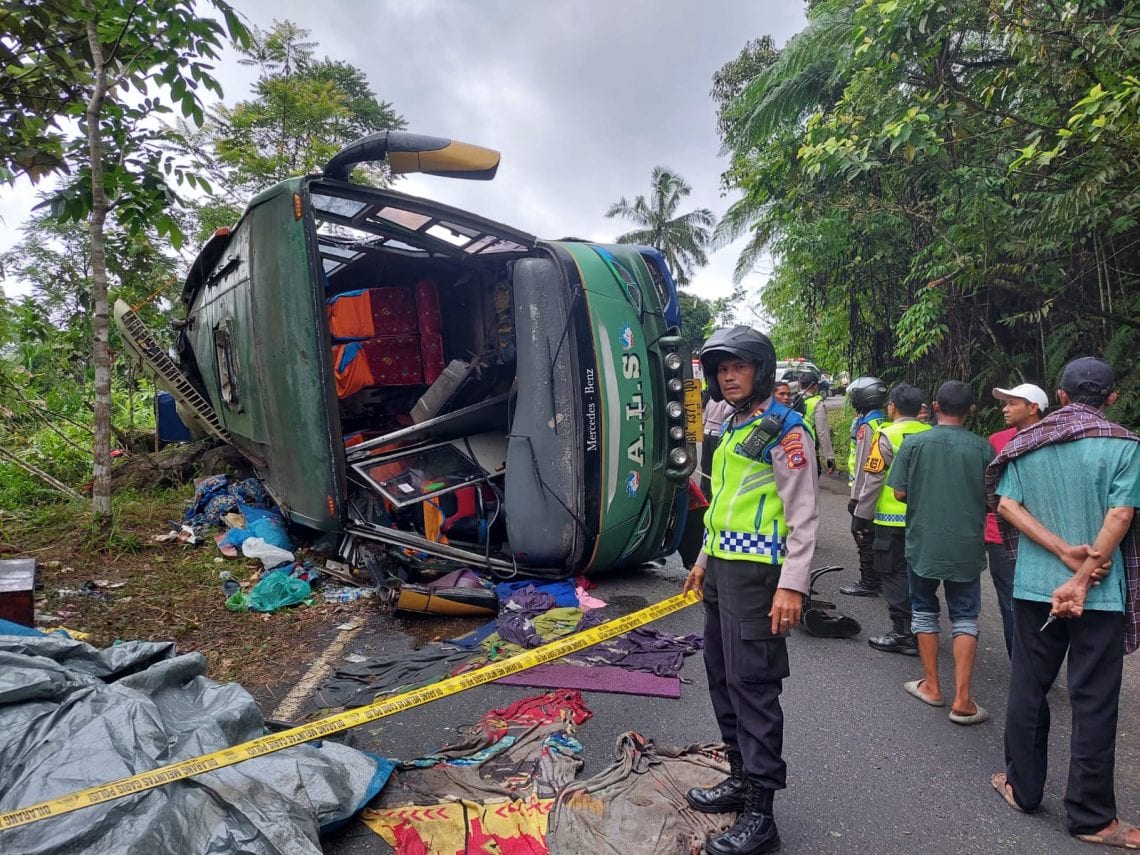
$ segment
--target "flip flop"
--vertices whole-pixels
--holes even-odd
[[[991,775],[991,784],[993,788],[1007,803],[1010,807],[1019,812],[1025,812],[1023,808],[1017,803],[1008,784],[1006,772],[1000,772]]]
[[[980,704],[976,704],[976,712],[973,714],[965,714],[952,710],[949,715],[950,722],[965,726],[977,724],[987,721],[990,717],[989,713]]]
[[[904,690],[909,694],[927,704],[936,707],[944,707],[945,701],[941,699],[937,700],[933,700],[920,692],[919,686],[926,681],[920,680],[909,681],[903,684]]]
[[[1132,850],[1140,849],[1138,845],[1127,843],[1127,835],[1129,831],[1135,830],[1135,826],[1119,819],[1114,829],[1110,833],[1087,834],[1075,835],[1079,841],[1105,845]]]

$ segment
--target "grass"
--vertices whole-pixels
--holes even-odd
[[[335,634],[336,614],[365,608],[368,601],[342,605],[304,605],[270,614],[228,612],[225,608],[219,572],[226,569],[245,584],[252,585],[260,564],[245,559],[223,560],[212,543],[198,546],[155,542],[152,537],[174,528],[193,492],[190,486],[147,493],[124,493],[114,498],[114,526],[109,536],[96,536],[89,505],[77,502],[59,503],[8,514],[2,521],[4,539],[21,550],[15,557],[35,557],[38,566],[36,603],[37,619],[54,615],[58,620],[38,623],[45,632],[60,626],[87,634],[85,640],[99,648],[124,640],[174,640],[180,653],[196,652],[206,656],[209,676],[218,681],[242,683],[271,712],[277,698],[308,665],[309,651],[323,649],[323,640]],[[85,592],[84,583],[94,582],[100,587]]]
[[[848,457],[850,445],[850,428],[853,412],[847,404],[845,398],[832,397],[827,400],[827,416],[831,430],[833,447],[836,457],[836,464],[838,469],[843,472],[847,472]]]

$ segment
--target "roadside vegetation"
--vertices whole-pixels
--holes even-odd
[[[687,208],[686,163],[658,167],[607,209],[624,240],[650,242],[668,258],[679,283],[694,281],[710,252],[747,237],[736,271],[741,281],[765,258],[774,270],[763,292],[705,301],[694,288],[681,294],[684,338],[696,349],[714,326],[766,318],[780,357],[805,356],[827,371],[911,381],[929,392],[947,376],[968,380],[983,399],[990,387],[1028,381],[1050,388],[1065,360],[1089,353],[1104,355],[1117,369],[1122,399],[1109,414],[1129,427],[1139,424],[1140,256],[1140,14],[1136,3],[1099,0],[809,0],[807,27],[782,47],[758,33],[710,81],[728,164],[721,187],[735,201],[718,221],[714,211]],[[153,387],[123,355],[107,307],[121,297],[171,346],[182,280],[196,247],[217,227],[233,223],[249,196],[273,181],[314,168],[350,139],[407,124],[396,106],[378,96],[363,71],[320,52],[305,30],[288,21],[250,27],[223,1],[124,4],[118,0],[38,0],[5,12],[2,51],[12,84],[0,88],[0,185],[25,177],[44,183],[46,203],[23,225],[21,239],[0,261],[0,450],[0,540],[47,565],[50,584],[67,589],[116,574],[130,582],[104,598],[76,598],[73,621],[101,644],[147,632],[205,652],[223,676],[249,677],[260,658],[232,640],[234,626],[285,643],[307,620],[304,608],[269,620],[223,612],[212,551],[153,545],[148,538],[179,517],[190,487],[111,496],[111,464],[154,449]],[[248,93],[224,93],[208,67],[222,50],[235,50],[258,76]],[[849,411],[836,405],[830,411],[838,465],[845,466]],[[382,185],[393,180],[382,168],[353,175]],[[63,606],[45,586],[45,611]],[[992,406],[978,425],[997,426]]]
[[[80,631],[88,642],[98,647],[135,639],[174,640],[180,653],[198,652],[205,656],[212,679],[240,682],[272,711],[290,677],[309,665],[309,651],[336,633],[335,625],[351,619],[356,610],[375,606],[368,601],[339,605],[324,604],[318,594],[313,603],[269,614],[227,611],[220,573],[226,572],[247,585],[260,564],[242,559],[222,561],[212,543],[199,546],[155,542],[151,539],[176,526],[193,491],[192,485],[166,489],[119,492],[114,499],[115,524],[108,536],[96,535],[89,524],[90,511],[85,501],[55,502],[0,514],[0,535],[27,556],[34,556],[39,568],[36,607],[44,631],[61,628]]]

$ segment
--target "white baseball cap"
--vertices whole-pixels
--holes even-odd
[[[1023,383],[1011,389],[993,388],[993,396],[999,400],[1022,399],[1037,404],[1040,412],[1045,412],[1049,405],[1047,394],[1039,387],[1033,384]]]

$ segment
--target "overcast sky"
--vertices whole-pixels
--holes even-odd
[[[605,242],[631,227],[603,216],[611,202],[649,192],[650,171],[659,164],[678,172],[694,188],[682,210],[708,206],[719,217],[733,200],[721,196],[718,179],[724,168],[710,91],[713,72],[737,55],[750,39],[769,33],[780,46],[805,24],[801,0],[717,0],[702,4],[677,0],[383,0],[230,0],[254,24],[267,30],[275,20],[289,20],[310,31],[316,55],[350,63],[365,72],[375,93],[405,117],[410,131],[453,138],[501,150],[502,162],[496,179],[488,183],[413,176],[398,183],[401,190],[443,201],[551,239],[569,235]],[[728,294],[740,244],[714,254],[708,267],[694,275],[691,292],[708,299]],[[29,188],[0,189],[0,251],[13,244],[34,196]],[[230,59],[219,70],[228,104],[248,97],[252,72]],[[745,280],[752,291],[764,282],[763,270]]]

